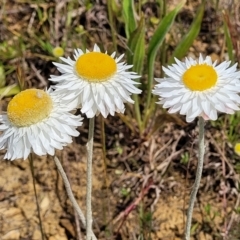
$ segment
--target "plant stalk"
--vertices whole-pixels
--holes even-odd
[[[141,135],[144,129],[143,128],[142,120],[141,115],[139,101],[139,97],[135,94],[133,94],[134,104],[135,113],[139,129],[140,135]]]
[[[204,144],[204,119],[201,117],[199,117],[199,123],[198,121],[199,129],[199,153],[197,169],[195,181],[190,197],[189,205],[187,213],[187,218],[185,230],[185,240],[190,240],[191,231],[191,227],[192,217],[194,205],[199,187],[200,185],[203,167],[204,159],[204,151],[205,153]]]
[[[66,190],[68,197],[77,213],[84,227],[86,228],[86,220],[83,213],[78,204],[72,192],[70,183],[69,182],[65,172],[59,160],[55,155],[54,158],[53,158],[59,172],[63,180]],[[97,240],[97,239],[93,233],[92,234],[93,240]]]
[[[30,153],[29,160],[30,167],[33,181],[34,193],[36,201],[37,210],[39,222],[41,235],[42,240],[46,239],[44,237],[44,233],[42,223],[41,217],[39,204],[36,188],[35,176],[34,172],[33,159],[33,153]]]
[[[89,129],[88,133],[87,152],[87,184],[86,203],[86,232],[87,230],[86,238],[87,240],[91,240],[92,238],[92,207],[91,203],[92,189],[92,164],[93,146],[94,126],[95,117],[89,119]]]
[[[108,221],[109,217],[111,203],[110,199],[109,188],[109,181],[107,173],[107,168],[106,149],[106,142],[105,127],[104,118],[105,117],[101,116],[101,133],[102,151],[103,158],[104,172],[104,187],[106,190],[106,201],[103,202],[103,206],[102,208],[103,212],[102,212],[104,220],[104,224],[109,227],[105,229],[105,235],[106,239],[113,237],[113,224],[111,220],[108,224]]]

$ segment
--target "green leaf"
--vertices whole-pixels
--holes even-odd
[[[196,231],[199,225],[199,223],[196,223],[192,225],[191,230],[191,234],[194,234]]]
[[[161,21],[159,25],[151,39],[149,44],[148,51],[147,61],[148,65],[148,76],[147,97],[147,102],[146,109],[149,109],[151,101],[151,97],[152,91],[151,93],[152,88],[153,76],[155,57],[156,58],[157,51],[164,40],[166,35],[174,22],[176,16],[185,3],[185,0],[183,0],[178,4],[176,8],[166,15]]]
[[[132,70],[136,72],[140,75],[141,75],[143,67],[143,65],[145,54],[145,23],[144,16],[143,16],[140,21],[138,26],[136,30],[132,32],[128,42],[129,49],[127,55],[128,62],[129,64],[133,64],[133,66]]]
[[[134,1],[132,0],[123,0],[123,14],[125,25],[125,30],[127,38],[128,40],[130,36],[130,35],[136,28],[136,23],[135,16],[134,16],[136,13],[134,7]]]
[[[169,61],[170,64],[174,62],[174,57],[180,59],[185,56],[185,55],[191,46],[198,35],[200,30],[203,16],[204,12],[205,4],[205,0],[203,0],[196,14],[196,16],[194,20],[191,25],[190,29],[187,33],[182,39],[181,41],[177,46]]]

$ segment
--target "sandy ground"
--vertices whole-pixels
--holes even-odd
[[[0,184],[1,188],[0,195],[0,235],[2,240],[18,240],[23,239],[40,240],[41,237],[31,173],[28,160],[18,160],[11,162],[3,159],[0,166]],[[119,229],[122,219],[121,214],[127,208],[121,194],[121,190],[132,177],[129,173],[116,169],[108,169],[108,176],[109,188],[105,187],[104,165],[103,163],[101,149],[95,148],[94,155],[93,200],[94,230],[99,239],[113,239],[107,233],[118,230],[119,239],[134,239],[141,231],[139,221],[140,218],[138,209],[140,205],[136,206],[136,209],[131,211]],[[53,160],[50,157],[34,158],[35,175],[37,191],[44,231],[47,240],[59,240],[76,239],[76,230],[74,218],[74,213],[70,202],[67,198],[62,180],[58,174]],[[147,206],[147,200],[152,198],[152,205],[148,208],[152,210],[151,232],[152,239],[169,239],[180,240],[184,229],[184,213],[183,209],[187,209],[187,204],[189,197],[189,190],[184,183],[185,179],[177,173],[172,176],[174,184],[171,190],[156,190],[156,187],[152,187],[152,193],[148,193],[142,200]],[[216,194],[208,194],[200,193],[194,212],[193,223],[196,229],[195,238],[201,240],[222,239],[207,232],[218,229],[223,225],[222,210],[222,203]],[[70,179],[74,195],[83,211],[85,210],[85,193],[86,157],[85,146],[76,145],[68,147],[62,152],[60,157],[64,157],[63,165]],[[209,211],[209,215],[206,215],[205,208],[208,203],[212,207]],[[129,206],[139,196],[136,196],[128,202]],[[230,205],[226,211],[231,212],[232,209]],[[110,224],[105,227],[110,219]],[[119,208],[122,203],[124,205]]]

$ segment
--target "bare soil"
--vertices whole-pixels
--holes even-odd
[[[194,146],[189,150],[192,154],[190,167],[180,163],[181,155],[187,149],[186,134],[181,130],[174,130],[174,134],[169,134],[176,126],[168,123],[163,133],[143,143],[139,148],[145,148],[146,152],[141,159],[136,160],[141,150],[135,151],[137,154],[122,159],[115,149],[108,149],[112,156],[108,155],[106,169],[101,149],[99,143],[95,143],[94,158],[93,185],[93,199],[94,231],[100,239],[136,239],[141,236],[145,239],[182,239],[183,235],[185,216],[191,188],[193,181],[197,161]],[[24,161],[20,160],[12,161],[3,160],[0,166],[1,170],[0,183],[1,188],[0,201],[0,235],[2,240],[19,239],[41,239],[40,231],[31,173],[28,160]],[[213,159],[221,159],[220,153],[210,151],[211,142],[208,138],[204,173],[197,202],[195,206],[193,219],[194,233],[194,239],[222,239],[220,234],[224,229],[224,224],[228,225],[232,222],[230,232],[231,239],[240,239],[238,224],[239,218],[233,211],[236,200],[234,190],[224,184],[222,179],[216,179],[221,169],[215,167],[222,163]],[[76,228],[74,214],[71,204],[66,195],[65,189],[61,178],[58,174],[52,157],[34,157],[34,167],[37,192],[44,232],[48,240],[59,240],[76,239]],[[75,142],[71,146],[65,148],[63,152],[58,152],[59,159],[63,159],[63,166],[69,177],[74,194],[83,212],[85,208],[86,178],[86,147]],[[226,204],[224,201],[222,192],[224,188],[227,193]],[[85,143],[84,132],[78,141]],[[85,230],[81,229],[82,236]],[[225,184],[231,184],[228,180]],[[164,144],[161,139],[165,139]]]

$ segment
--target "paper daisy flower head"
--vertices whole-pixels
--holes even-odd
[[[102,53],[97,45],[95,45],[92,53],[87,50],[85,54],[81,49],[76,49],[74,52],[74,60],[67,58],[59,58],[66,64],[54,63],[62,74],[61,76],[51,76],[50,80],[58,84],[52,87],[55,89],[56,94],[63,94],[63,99],[66,103],[74,108],[76,107],[80,107],[83,114],[84,112],[89,119],[100,113],[106,118],[108,114],[114,115],[115,112],[123,113],[125,109],[124,102],[134,103],[130,96],[132,94],[138,94],[142,92],[133,85],[140,84],[133,80],[140,77],[134,72],[127,72],[133,65],[128,65],[123,62],[120,62],[124,55],[115,58],[115,51],[111,56],[106,53]]]
[[[214,64],[208,55],[205,59],[200,55],[199,59],[195,60],[191,58],[186,58],[185,62],[182,62],[175,58],[176,63],[171,66],[163,67],[163,70],[168,77],[155,80],[160,83],[156,85],[153,91],[154,94],[159,96],[159,104],[163,104],[163,108],[169,108],[169,112],[172,113],[180,112],[180,114],[185,115],[187,122],[193,121],[196,117],[201,116],[206,120],[217,120],[217,111],[225,113],[232,114],[239,109],[240,98],[238,94],[240,91],[240,72],[236,71],[237,64],[230,67],[230,61],[225,61],[218,65],[216,60]]]
[[[82,125],[82,118],[79,116],[75,116],[68,111],[72,109],[67,109],[55,95],[52,95],[50,91],[45,91],[37,89],[30,89],[22,91],[18,94],[9,102],[6,113],[0,115],[0,130],[2,133],[0,136],[0,149],[8,149],[4,157],[6,159],[12,160],[20,158],[26,159],[31,151],[41,156],[47,154],[54,155],[55,149],[61,149],[67,144],[72,142],[72,136],[78,136],[79,134],[75,127]]]

